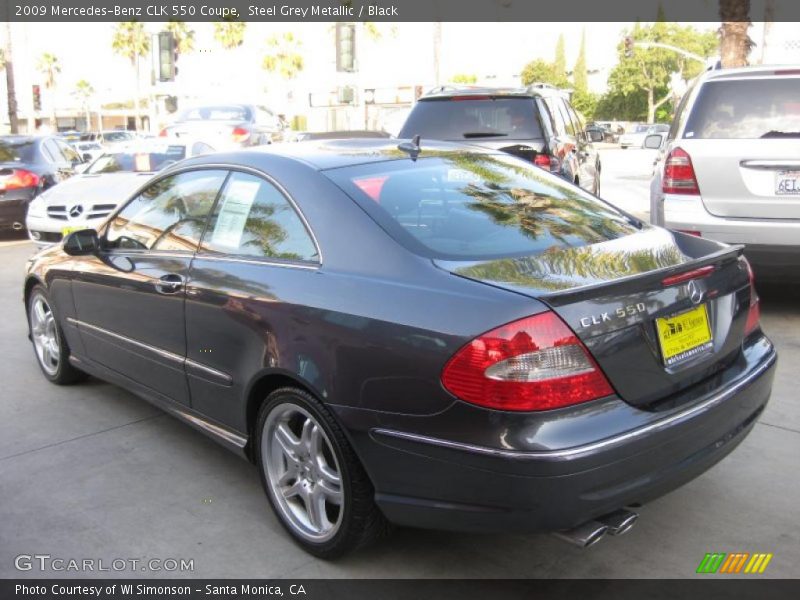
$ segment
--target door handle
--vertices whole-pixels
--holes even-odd
[[[157,291],[163,294],[172,294],[176,293],[182,289],[185,281],[183,276],[176,274],[166,274],[159,278],[154,284]]]

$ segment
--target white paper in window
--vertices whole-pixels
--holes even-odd
[[[212,245],[235,249],[240,246],[241,240],[251,208],[259,190],[260,182],[234,179],[229,184],[225,192],[225,197],[217,219],[211,240]]]

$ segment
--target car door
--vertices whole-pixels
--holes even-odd
[[[191,261],[227,172],[215,169],[193,169],[165,176],[154,181],[131,199],[101,230],[101,250],[97,256],[84,257],[76,267],[72,285],[78,324],[88,359],[125,376],[137,383],[173,401],[189,404],[189,396],[184,367],[186,344],[184,321],[185,284]]]
[[[308,227],[292,200],[270,181],[257,174],[234,171],[226,182],[192,265],[186,300],[187,358],[186,367],[193,408],[213,420],[240,431],[245,432],[245,413],[242,401],[254,376],[268,370],[279,370],[285,357],[306,355],[309,359],[291,367],[311,381],[315,380],[314,352],[304,349],[312,342],[302,330],[308,321],[307,304],[320,293],[319,252]]]

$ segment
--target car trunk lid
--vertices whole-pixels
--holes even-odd
[[[583,247],[556,247],[534,256],[472,262],[435,260],[438,266],[454,274],[535,298],[548,304],[580,337],[623,400],[638,407],[656,409],[678,392],[711,376],[735,360],[740,352],[750,299],[749,277],[745,263],[739,259],[741,248],[724,246],[711,241],[648,227],[640,233]],[[699,327],[697,335],[672,337],[659,329],[669,330],[670,324],[675,327]],[[676,343],[695,344],[682,350]]]

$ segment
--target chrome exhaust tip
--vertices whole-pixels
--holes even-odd
[[[561,540],[582,548],[587,548],[594,545],[602,539],[608,531],[608,526],[603,523],[596,521],[589,521],[570,530],[555,532],[553,535]]]
[[[608,515],[599,518],[598,521],[604,524],[608,527],[608,535],[617,536],[627,533],[634,525],[639,517],[638,513],[633,512],[625,509],[621,509]]]
[[[12,225],[12,229],[15,231],[19,231],[23,229],[24,227],[24,225],[22,223],[18,222],[14,222]]]

